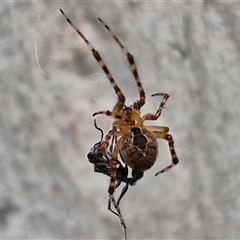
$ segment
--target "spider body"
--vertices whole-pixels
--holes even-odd
[[[143,172],[151,168],[154,164],[157,158],[158,150],[158,143],[154,135],[149,131],[145,128],[133,127],[132,129],[131,127],[123,137],[122,144],[119,152],[122,158],[127,165],[135,171],[138,172]]]
[[[118,164],[119,166],[118,155],[120,154],[125,164],[133,169],[133,181],[129,181],[127,185],[139,179],[142,177],[143,171],[145,171],[152,167],[156,160],[158,151],[157,142],[158,138],[166,140],[168,143],[172,159],[172,163],[154,175],[157,175],[166,171],[177,165],[179,161],[175,152],[173,139],[169,133],[169,128],[164,126],[146,126],[143,122],[150,120],[157,120],[160,116],[167,100],[169,96],[167,93],[156,93],[150,96],[162,96],[162,99],[156,113],[149,113],[142,116],[140,111],[145,102],[146,96],[139,77],[133,55],[129,52],[102,19],[98,18],[100,22],[107,30],[122,50],[126,56],[133,74],[139,93],[139,99],[130,106],[125,106],[125,97],[121,90],[118,86],[104,61],[98,52],[83,34],[61,9],[60,10],[67,21],[84,41],[98,63],[105,73],[117,96],[117,102],[111,111],[99,111],[94,113],[93,116],[103,114],[114,118],[111,129],[105,136],[105,140],[96,148],[100,153],[95,160],[103,160],[110,159],[109,163],[110,167],[110,181],[108,190],[109,194],[109,200],[108,209],[110,210],[118,216],[124,229],[125,239],[127,239],[126,225],[121,213],[119,206],[119,201],[115,202],[114,193],[118,179]],[[116,139],[115,145],[109,155],[106,154],[111,139]],[[111,209],[111,203],[115,206],[116,212]],[[99,171],[105,171],[103,168]],[[96,161],[95,164],[96,164],[100,161]]]

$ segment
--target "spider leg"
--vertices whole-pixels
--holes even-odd
[[[105,139],[101,144],[99,147],[99,151],[102,152],[106,152],[104,151],[108,148],[110,140],[113,135],[113,137],[117,137],[121,134],[119,133],[113,129],[109,130],[109,131],[105,137]]]
[[[111,171],[109,189],[108,188],[109,196],[109,200],[108,209],[119,217],[121,223],[124,229],[125,237],[126,240],[127,238],[127,234],[126,230],[127,228],[124,220],[120,210],[119,206],[114,197],[114,193],[116,185],[115,182],[116,182],[117,174],[117,169],[118,159],[117,159],[120,147],[121,147],[122,141],[122,136],[115,145],[113,150],[112,157],[110,163],[110,167]],[[112,203],[117,212],[113,211],[111,208],[111,203]]]
[[[165,133],[169,132],[169,128],[168,127],[160,126],[145,126],[143,127],[150,131],[155,135],[156,133],[156,137],[158,136],[159,132],[164,133]]]
[[[113,136],[112,139],[109,149],[109,151],[112,155],[113,149],[114,142],[116,145],[117,139],[117,137],[115,136]],[[116,128],[114,127],[113,126],[113,131],[117,132],[116,131]]]
[[[163,96],[163,98],[160,104],[158,109],[157,110],[155,114],[145,114],[142,118],[145,120],[157,120],[160,116],[163,108],[166,102],[169,97],[170,96],[166,93],[157,93],[155,94],[150,95],[153,96]]]
[[[129,52],[123,45],[113,32],[106,24],[102,19],[98,18],[98,20],[101,22],[111,35],[121,48],[126,55],[132,71],[136,81],[140,95],[140,99],[136,102],[134,103],[134,107],[136,110],[140,110],[141,108],[145,103],[145,93],[142,86],[137,70],[133,55],[129,53]]]
[[[159,171],[154,175],[156,176],[164,172],[165,172],[173,167],[178,164],[179,161],[174,148],[174,142],[172,136],[170,134],[162,132],[153,132],[153,133],[157,139],[158,138],[164,139],[168,141],[169,147],[171,153],[172,159],[172,164],[171,164],[160,171]]]
[[[125,102],[125,97],[122,92],[120,88],[118,86],[112,75],[108,69],[105,63],[98,52],[93,46],[87,39],[80,31],[77,27],[68,17],[61,8],[60,10],[61,12],[67,21],[78,34],[84,41],[87,45],[90,50],[91,50],[94,57],[97,61],[100,67],[102,68],[110,82],[115,91],[115,92],[118,97],[118,101],[114,108],[114,112],[116,112],[122,109]]]
[[[117,160],[118,154],[122,143],[122,139],[124,139],[121,137],[116,144],[113,150],[112,157],[110,163],[111,175],[109,187],[108,191],[110,195],[113,195],[115,188],[115,184],[117,172],[117,170],[118,158]]]
[[[116,201],[114,197],[114,195],[110,195],[109,197],[108,210],[109,210],[113,213],[118,216],[123,227],[124,231],[125,240],[127,240],[127,227],[124,220],[123,216],[122,216],[120,208]],[[111,203],[113,203],[113,205],[117,211],[116,213],[115,211],[111,209]]]
[[[105,140],[102,144],[103,131],[97,125],[96,120],[94,120],[94,124],[95,128],[99,130],[102,134],[101,141],[94,145],[93,149],[91,149],[88,155],[88,160],[94,164],[94,171],[99,172],[111,177],[110,186],[113,180],[113,187],[112,194],[109,194],[108,209],[113,213],[118,216],[123,227],[124,231],[125,239],[127,239],[127,228],[124,220],[119,206],[119,199],[116,203],[116,201],[113,194],[116,187],[120,185],[122,181],[127,182],[128,181],[127,176],[128,171],[127,167],[123,167],[120,162],[116,159],[112,157],[111,162],[109,153],[117,157],[120,145],[116,143],[117,139],[115,135],[115,128],[109,131],[105,138]],[[102,154],[108,148],[110,140],[111,140],[109,151],[106,156]],[[116,212],[110,207],[112,203],[116,211]],[[127,190],[126,189],[122,195],[120,198],[121,199]],[[114,150],[112,150],[114,142],[115,144]],[[119,168],[116,166],[119,165]],[[117,179],[117,183],[115,183]],[[117,144],[118,146],[116,149]]]

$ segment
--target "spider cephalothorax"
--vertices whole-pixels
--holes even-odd
[[[156,139],[159,138],[167,140],[168,142],[172,158],[172,163],[162,170],[157,172],[155,176],[166,171],[174,166],[179,162],[174,147],[174,143],[172,137],[168,132],[170,128],[162,126],[147,126],[143,123],[148,120],[157,120],[160,116],[163,108],[169,96],[165,93],[156,93],[151,96],[163,96],[162,100],[155,114],[149,113],[142,116],[140,112],[141,108],[145,103],[146,96],[139,77],[133,56],[128,51],[107,25],[99,17],[98,19],[108,31],[126,55],[127,59],[129,63],[137,86],[139,91],[139,99],[130,106],[129,107],[125,106],[125,97],[113,77],[105,63],[98,52],[87,39],[72,22],[62,10],[60,10],[68,22],[84,41],[92,52],[94,57],[102,68],[110,82],[117,96],[118,100],[112,111],[100,111],[93,114],[93,116],[104,114],[113,117],[114,119],[111,129],[106,135],[104,141],[98,146],[97,144],[97,151],[101,153],[96,159],[106,160],[105,158],[101,159],[102,156],[106,156],[111,139],[116,139],[116,142],[111,153],[111,156],[107,155],[110,160],[110,182],[108,190],[109,194],[109,203],[108,208],[119,217],[125,232],[125,240],[127,237],[126,230],[126,226],[119,207],[119,201],[115,202],[114,193],[118,179],[118,169],[119,164],[118,157],[120,154],[125,164],[133,169],[134,174],[133,179],[139,179],[143,172],[152,167],[157,158],[158,146]],[[111,203],[113,204],[117,212],[113,211],[111,208]]]

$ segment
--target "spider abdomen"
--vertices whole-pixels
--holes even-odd
[[[122,144],[120,150],[120,154],[123,160],[129,167],[138,172],[142,172],[147,170],[151,168],[154,164],[156,160],[158,152],[158,144],[155,137],[154,136],[151,132],[144,128],[133,127],[123,136],[122,140]]]

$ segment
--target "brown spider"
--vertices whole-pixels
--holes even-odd
[[[110,138],[118,138],[113,150],[110,162],[110,168],[111,172],[110,177],[110,182],[108,190],[109,194],[109,203],[108,208],[119,217],[125,233],[125,238],[127,240],[126,225],[121,213],[119,206],[114,197],[114,191],[116,187],[118,158],[118,154],[120,154],[124,162],[137,173],[143,172],[151,168],[154,164],[157,158],[158,150],[158,144],[156,138],[167,139],[172,158],[172,162],[171,164],[155,174],[155,176],[168,170],[177,164],[179,161],[175,152],[172,136],[168,134],[169,128],[162,126],[145,126],[144,123],[147,120],[157,120],[160,116],[163,108],[169,96],[167,93],[157,93],[150,96],[163,96],[162,100],[155,114],[149,113],[141,116],[140,112],[141,108],[145,103],[145,93],[142,87],[133,57],[114,34],[108,26],[99,17],[98,19],[105,27],[126,55],[135,79],[139,92],[140,96],[138,100],[128,107],[125,104],[125,97],[110,73],[105,63],[99,54],[92,45],[60,8],[61,12],[69,23],[85,42],[95,58],[105,73],[111,84],[118,98],[118,100],[112,111],[99,111],[94,113],[93,116],[104,114],[113,117],[114,119],[111,130],[106,134],[105,139],[97,149],[104,154],[109,146]],[[110,207],[112,202],[117,212],[113,211]]]

